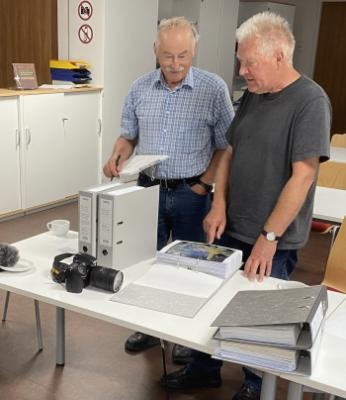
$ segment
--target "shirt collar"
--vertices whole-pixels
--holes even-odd
[[[176,87],[175,90],[185,86],[192,88],[194,87],[193,71],[193,67],[190,67],[189,71],[184,79],[181,84]],[[158,68],[155,72],[154,80],[154,84],[156,87],[159,83],[160,84],[165,87],[167,87],[167,85],[164,79],[160,68]]]

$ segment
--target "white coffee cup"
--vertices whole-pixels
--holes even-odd
[[[68,232],[70,228],[70,222],[71,221],[67,220],[57,219],[59,220],[54,220],[47,223],[47,227],[54,235],[59,236],[65,236]]]

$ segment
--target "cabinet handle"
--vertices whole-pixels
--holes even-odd
[[[102,122],[101,118],[98,118],[98,130],[97,134],[100,136],[101,136],[102,128]]]
[[[19,129],[17,129],[15,130],[16,140],[16,147],[19,147],[20,145],[20,133]]]
[[[25,128],[26,142],[27,147],[31,142],[31,132],[29,128]]]

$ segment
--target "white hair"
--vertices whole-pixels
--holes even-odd
[[[240,26],[236,31],[236,39],[239,44],[246,39],[254,37],[257,41],[259,52],[266,57],[272,55],[274,51],[281,50],[288,64],[292,65],[295,45],[295,39],[291,29],[286,19],[285,19],[279,15],[272,12],[265,11],[254,15],[240,25]]]
[[[155,43],[157,44],[159,41],[160,35],[163,31],[174,28],[175,27],[180,27],[189,28],[191,31],[193,38],[195,42],[195,45],[197,45],[199,38],[199,34],[196,27],[194,23],[185,18],[186,17],[180,16],[182,17],[173,17],[169,19],[162,19],[159,24],[156,38]]]

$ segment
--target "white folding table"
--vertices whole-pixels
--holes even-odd
[[[27,272],[17,273],[4,271],[0,273],[0,288],[56,306],[56,364],[63,365],[65,361],[65,324],[64,313],[65,309],[106,321],[124,327],[142,332],[207,353],[212,354],[217,343],[212,337],[216,329],[210,326],[216,316],[239,290],[273,289],[283,285],[283,281],[273,278],[267,278],[262,282],[250,281],[239,271],[230,279],[226,281],[193,318],[186,318],[175,315],[150,310],[110,301],[111,293],[91,288],[85,288],[82,293],[78,294],[66,292],[63,286],[53,282],[50,276],[50,271],[55,255],[66,252],[77,252],[77,233],[71,232],[64,238],[54,236],[48,232],[27,239],[13,244],[18,248],[21,257],[32,261],[34,267]],[[335,343],[329,333],[323,336],[323,346],[321,354],[317,362],[316,371],[311,377],[299,377],[292,375],[281,375],[285,378],[299,384],[325,389],[329,393],[346,396],[346,365],[345,361],[346,335],[339,338],[340,343]],[[276,377],[279,373],[271,372],[265,373],[262,387],[261,400],[275,400]],[[124,269],[124,284],[134,281],[139,277],[149,268],[154,260],[148,260]],[[344,295],[329,293],[329,314],[345,299]]]

